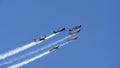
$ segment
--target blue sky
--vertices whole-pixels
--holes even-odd
[[[22,67],[23,68],[34,68],[32,67],[39,68],[56,68],[54,67],[61,68],[120,68],[120,53],[119,55],[120,49],[120,32],[119,28],[120,30],[119,24],[120,26],[119,16],[120,18],[119,0],[67,0],[62,0],[58,1],[54,0],[18,0],[20,1],[12,0],[0,0],[0,36],[1,40],[0,45],[0,53],[3,53],[13,49],[17,47],[19,47],[30,42],[35,38],[37,38],[44,35],[48,35],[52,34],[52,31],[58,29],[62,27],[70,28],[76,25],[81,24],[82,26],[82,30],[80,34],[78,34],[79,38],[78,40],[74,41],[68,45],[40,59]],[[67,31],[45,42],[40,45],[38,45],[39,47],[59,39],[63,37],[68,35]],[[34,48],[35,49],[38,47]]]

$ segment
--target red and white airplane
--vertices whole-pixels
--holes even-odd
[[[78,36],[74,36],[66,39],[68,40],[66,41],[70,41],[75,40],[79,37]]]

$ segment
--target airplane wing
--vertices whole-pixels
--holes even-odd
[[[77,29],[81,28],[81,25],[78,25],[73,28],[75,29]]]
[[[52,32],[55,33],[61,32],[65,30],[65,28],[62,28],[60,29]]]
[[[50,49],[48,50],[50,51],[54,51],[60,47],[58,45],[54,47]]]
[[[61,28],[59,31],[61,32],[65,30],[65,28]]]
[[[34,39],[34,42],[36,42],[40,41],[45,40],[46,36],[46,35],[42,37],[41,37],[38,39]]]
[[[77,33],[81,31],[81,29],[75,29],[77,30],[69,31],[69,34],[72,34]]]
[[[74,36],[66,39],[68,40],[66,41],[69,41],[74,40],[78,38],[78,36]]]

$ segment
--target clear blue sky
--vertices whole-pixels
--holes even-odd
[[[120,68],[120,16],[120,9],[119,0],[56,0],[26,0],[0,0],[0,53],[3,53],[8,51],[17,47],[19,47],[30,42],[35,38],[37,38],[44,35],[49,35],[53,32],[51,31],[58,29],[62,27],[67,27],[67,28],[80,24],[82,25],[82,30],[80,34],[78,34],[79,38],[78,40],[74,41],[68,45],[40,59],[22,67],[23,68]],[[44,44],[55,41],[56,40],[67,35],[67,31],[66,33],[61,33],[61,35],[55,37],[47,42],[47,41],[42,44]]]

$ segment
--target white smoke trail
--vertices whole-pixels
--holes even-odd
[[[35,57],[22,62],[11,66],[7,68],[18,68],[31,62],[43,57],[44,56],[50,53],[50,51],[47,51],[37,56],[35,56]]]
[[[52,52],[53,51],[47,51],[47,52],[40,54],[30,59],[24,61],[17,64],[15,64],[11,66],[7,67],[10,68],[18,68],[29,63],[38,59]],[[69,43],[71,42],[66,42],[60,45],[60,47],[61,47],[68,44]]]
[[[12,63],[16,61],[24,58],[33,54],[38,53],[41,51],[50,47],[53,45],[55,45],[63,41],[72,36],[73,35],[69,35],[65,37],[52,43],[48,45],[45,45],[45,46],[41,48],[31,52],[19,57],[20,58],[16,58],[6,62],[0,64],[0,66]],[[67,44],[65,43],[63,44],[61,44],[61,46]],[[68,43],[68,42],[67,41],[67,43]]]
[[[29,48],[34,46],[43,42],[44,41],[41,41],[36,44],[36,42],[32,42],[29,44],[25,45],[21,47],[19,47],[6,53],[0,55],[0,60],[4,59],[8,57],[16,54]],[[47,40],[57,35],[58,34],[60,33],[56,33],[57,34],[48,35],[50,36],[46,37],[46,41]]]
[[[69,35],[65,37],[64,38],[59,40],[55,42],[50,44],[51,45],[47,45],[40,49],[43,50],[52,46],[52,45],[56,45],[58,43],[63,41],[72,36],[73,35]]]
[[[70,42],[66,42],[60,45],[60,47],[61,47],[65,45],[66,45],[72,41],[68,41]]]

